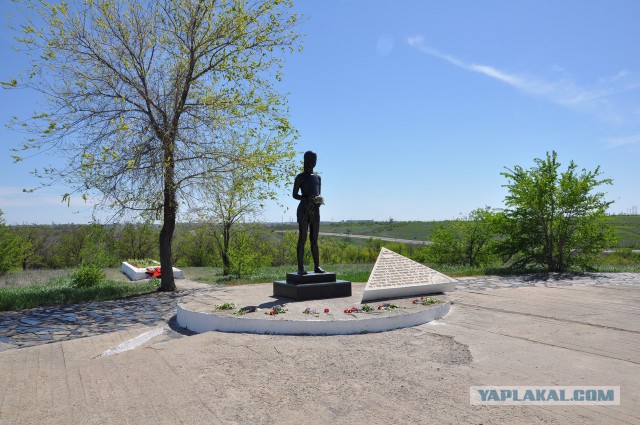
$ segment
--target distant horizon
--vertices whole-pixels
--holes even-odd
[[[13,223],[4,223],[7,225],[13,227],[46,226],[82,226],[95,224],[107,226],[115,226],[127,224],[145,224],[145,221],[123,221],[119,222],[114,222],[104,223],[100,222],[70,223],[54,223],[23,223],[19,224]],[[349,220],[328,221],[322,220],[319,224],[354,223],[389,223],[389,220],[366,220],[368,219],[356,220],[353,219]],[[287,221],[283,222],[256,220],[252,221],[242,222],[245,224],[284,225],[298,226],[296,221]],[[393,220],[393,223],[434,223],[455,220],[456,216],[452,218],[436,220]],[[607,213],[606,217],[635,217],[640,215],[637,213]],[[203,221],[198,222],[194,221],[179,221],[175,224],[179,225],[208,224],[213,222]],[[149,223],[154,226],[161,226],[162,221],[156,221]]]

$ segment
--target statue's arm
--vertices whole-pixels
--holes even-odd
[[[302,196],[298,193],[300,189],[302,181],[301,175],[297,175],[295,179],[293,189],[293,198],[297,200],[303,200]]]
[[[318,195],[322,194],[321,193],[321,178],[322,177],[318,176]]]

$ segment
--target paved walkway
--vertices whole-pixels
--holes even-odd
[[[129,329],[0,352],[0,424],[213,424],[318,424],[355,422],[371,424],[401,423],[424,424],[640,424],[640,275],[600,274],[583,276],[519,277],[489,277],[462,279],[461,290],[449,294],[455,305],[444,319],[419,326],[389,332],[327,337],[235,334],[212,332],[169,340],[157,337],[134,349],[107,356],[100,355],[153,329],[139,325]],[[620,386],[620,406],[471,406],[468,388],[473,385],[533,386],[538,385]],[[112,320],[114,327],[125,314]],[[514,289],[484,289],[489,286]]]
[[[609,285],[640,285],[640,273],[583,273],[579,274],[569,273],[547,273],[516,276],[480,276],[457,278],[460,282],[456,290],[469,291],[483,291],[489,289],[515,288],[528,287],[557,287],[579,285],[594,285],[598,286]]]
[[[154,293],[117,300],[87,303],[56,307],[33,308],[16,312],[0,312],[0,351],[12,348],[20,348],[58,341],[62,341],[144,326],[152,326],[161,323],[166,324],[176,313],[176,304],[182,297],[212,290],[212,286],[184,280],[177,280],[178,291],[173,293]]]
[[[179,292],[173,293],[156,293],[119,300],[71,305],[60,307],[35,308],[16,312],[0,312],[0,351],[13,348],[22,348],[47,343],[97,335],[144,326],[152,326],[166,323],[175,315],[178,301],[184,296],[215,290],[215,287],[186,280],[178,281]],[[484,276],[460,278],[457,291],[483,291],[489,289],[529,287],[551,287],[581,285],[640,285],[640,273],[591,273],[589,274],[549,274],[518,276]]]

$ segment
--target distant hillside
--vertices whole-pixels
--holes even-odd
[[[615,234],[619,241],[619,245],[622,247],[629,247],[640,248],[640,215],[617,215],[615,216],[610,216],[609,218],[615,230]]]
[[[401,222],[373,222],[368,221],[364,222],[326,222],[321,223],[321,232],[340,233],[348,233],[358,235],[366,235],[404,239],[429,240],[434,227],[443,222],[421,222],[417,221]],[[280,224],[276,225],[278,229],[297,229],[297,223],[290,224]]]
[[[434,228],[438,225],[447,221],[434,221],[422,222],[418,221],[400,222],[376,222],[364,221],[362,222],[326,222],[321,224],[321,231],[335,233],[348,233],[353,234],[396,238],[403,239],[412,239],[428,241]],[[619,241],[619,246],[624,247],[640,247],[640,215],[616,215],[607,217],[614,229],[615,234]],[[297,229],[297,223],[290,223],[286,224],[273,224],[277,229]]]

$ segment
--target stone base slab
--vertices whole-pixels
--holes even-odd
[[[337,280],[333,282],[309,283],[302,284],[290,283],[283,281],[277,281],[273,283],[273,295],[277,297],[284,297],[299,301],[323,299],[346,297],[352,296],[351,281]]]
[[[314,283],[335,282],[337,281],[336,277],[336,273],[328,272],[323,273],[308,273],[304,275],[301,275],[297,273],[287,273],[286,278],[286,282],[290,284],[310,284]]]
[[[449,312],[450,302],[446,295],[432,295],[440,303],[425,306],[418,303],[414,305],[413,298],[396,299],[392,302],[399,307],[391,310],[378,309],[378,305],[383,303],[371,304],[373,311],[365,313],[343,313],[344,310],[355,306],[362,308],[360,302],[365,283],[352,283],[352,297],[305,301],[293,300],[272,295],[272,284],[258,284],[230,287],[201,294],[186,296],[178,302],[176,319],[179,326],[198,333],[210,331],[297,335],[343,335],[386,331],[420,325],[445,316]],[[286,310],[285,314],[269,315],[269,311],[275,306],[280,306]],[[219,310],[215,307],[225,303],[235,303],[235,310]],[[237,313],[244,306],[258,307],[258,311],[242,314]],[[313,309],[316,314],[304,314],[309,309]]]
[[[434,294],[453,291],[457,284],[457,282],[435,283],[409,285],[396,287],[378,288],[365,290],[361,302],[368,302],[378,300],[386,300],[404,297],[410,297]]]

